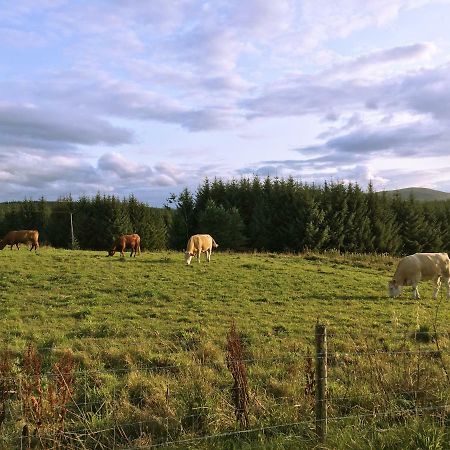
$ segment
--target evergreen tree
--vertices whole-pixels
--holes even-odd
[[[369,250],[375,252],[396,254],[399,250],[401,246],[401,237],[399,234],[399,228],[393,208],[385,193],[375,193],[370,183],[367,197],[368,207],[368,215],[370,220],[371,232],[373,237],[372,246]]]
[[[358,185],[349,184],[347,188],[347,205],[348,209],[346,231],[344,241],[344,247],[346,251],[355,252],[368,252],[372,251],[374,238],[371,231],[370,219],[368,213],[368,206],[367,195],[363,193]]]
[[[52,206],[47,229],[50,244],[55,247],[69,248],[72,246],[70,214],[74,212],[75,207],[72,197],[68,195],[68,197],[59,198]],[[74,230],[75,235],[76,230]]]
[[[307,191],[305,199],[305,223],[304,236],[302,246],[302,250],[308,249],[311,250],[322,250],[329,239],[330,235],[330,229],[325,219],[325,214],[320,204],[314,197],[313,191],[309,190]]]
[[[441,225],[440,219],[438,213],[438,211],[433,203],[423,204],[423,212],[424,220],[426,224],[425,230],[425,234],[423,237],[423,247],[424,251],[429,252],[443,252],[443,245],[445,237],[445,232]],[[447,223],[445,229],[449,229]]]
[[[242,248],[245,243],[245,237],[243,233],[244,228],[244,224],[237,209],[233,207],[227,210],[222,206],[218,206],[213,200],[209,200],[204,211],[200,212],[198,229],[200,234],[211,234],[222,249],[229,249],[238,250]]]
[[[412,196],[406,201],[401,200],[396,196],[393,203],[395,207],[398,222],[400,226],[400,233],[402,240],[402,246],[401,250],[403,254],[412,254],[423,251],[425,243],[425,237],[427,224],[424,219],[422,210],[420,206]]]
[[[272,183],[270,179],[266,178],[262,186],[258,183],[254,184],[254,188],[259,189],[259,194],[257,197],[256,203],[253,209],[252,215],[249,226],[249,236],[252,247],[258,250],[273,250],[273,237],[272,233],[274,228],[272,222],[273,205],[272,200]]]
[[[44,197],[41,197],[39,201],[37,202],[36,207],[36,226],[33,228],[39,230],[39,239],[42,244],[50,244],[50,237],[48,231],[51,213],[51,209]]]
[[[323,199],[322,208],[324,209],[326,216],[326,221],[330,229],[328,242],[326,243],[328,249],[344,250],[344,243],[347,223],[349,222],[347,217],[348,211],[346,189],[342,183],[333,183],[331,184],[325,183],[323,191]]]
[[[194,200],[192,195],[186,188],[177,196],[173,194],[168,200],[167,207],[175,206],[175,210],[172,216],[169,232],[169,243],[170,247],[178,250],[184,249],[189,238],[194,232],[194,225],[195,221],[194,214]]]

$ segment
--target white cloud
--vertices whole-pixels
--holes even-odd
[[[307,53],[316,49],[328,41],[335,38],[343,38],[358,30],[373,26],[382,27],[395,20],[402,11],[414,9],[430,3],[440,3],[440,1],[426,0],[375,0],[364,2],[357,0],[338,0],[331,2],[327,0],[305,0],[302,2],[301,27],[298,37],[301,51]]]
[[[161,162],[152,167],[146,164],[139,163],[116,152],[105,153],[99,158],[96,165],[78,156],[64,156],[50,155],[44,152],[11,148],[9,153],[0,151],[0,167],[8,167],[0,171],[0,202],[13,198],[20,200],[26,197],[38,198],[45,193],[46,198],[53,199],[69,193],[76,197],[82,195],[94,195],[98,192],[105,192],[119,196],[139,192],[145,196],[142,200],[152,199],[160,204],[168,197],[168,191],[160,188],[171,188],[176,190],[190,184],[190,178],[200,182],[203,177],[203,167],[194,170],[188,168],[182,169],[171,164]],[[157,200],[152,193],[152,189],[160,193]],[[11,158],[11,152],[16,156]]]
[[[171,0],[123,0],[79,2],[60,0],[20,0],[4,4],[0,20],[4,48],[8,52],[1,67],[5,75],[0,80],[0,159],[4,157],[0,177],[0,187],[5,192],[35,189],[53,193],[68,186],[79,192],[86,190],[114,192],[148,191],[149,187],[177,187],[212,174],[231,176],[234,172],[305,176],[351,178],[391,180],[370,167],[373,158],[419,154],[444,155],[450,136],[446,129],[450,118],[450,65],[436,66],[437,42],[391,41],[388,35],[382,46],[369,40],[373,28],[393,24],[404,12],[450,1],[428,0],[376,0],[368,2],[353,0],[245,0]],[[298,118],[291,130],[284,124],[283,133],[291,133],[290,145],[275,144],[276,160],[266,156],[252,164],[242,162],[248,146],[262,147],[261,154],[270,155],[266,141],[274,141],[279,129],[269,129],[273,118]],[[314,118],[322,129],[313,142],[305,143],[302,127],[304,117]],[[366,40],[340,54],[338,48],[353,32],[368,29]],[[32,170],[21,170],[6,159],[13,151],[21,155],[29,166],[43,168],[33,182]],[[205,152],[224,167],[208,167],[201,161]],[[155,152],[126,157],[124,153],[136,155],[135,144],[142,148],[151,147]],[[444,59],[447,44],[444,38],[439,41],[440,60]],[[294,136],[298,136],[297,152],[287,153]],[[7,61],[13,46],[20,44],[10,65]],[[368,49],[353,58],[355,48]],[[167,150],[177,148],[178,159]],[[241,137],[254,136],[252,143]]]

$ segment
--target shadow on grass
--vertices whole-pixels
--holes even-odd
[[[320,295],[314,294],[316,295],[311,296],[311,300],[327,300],[332,301],[336,300],[345,301],[379,301],[386,300],[388,297],[369,295],[363,296],[365,295],[340,295],[322,294],[318,294]]]
[[[170,258],[163,257],[163,258],[149,260],[147,259],[140,259],[139,262],[146,265],[149,264],[149,265],[156,264],[176,264],[185,265],[184,259],[182,258],[178,261],[179,260],[175,260],[175,261]]]

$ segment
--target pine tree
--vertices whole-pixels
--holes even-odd
[[[371,231],[373,238],[373,243],[370,251],[385,253],[397,254],[401,246],[401,237],[399,233],[399,227],[394,210],[386,194],[387,193],[375,193],[370,183],[367,197],[368,205],[368,214],[370,221]]]
[[[169,234],[169,244],[171,248],[178,249],[184,249],[189,238],[193,234],[195,229],[194,204],[194,200],[192,195],[186,188],[177,196],[173,193],[167,202],[167,207],[175,207],[175,208],[170,225]]]
[[[435,204],[431,203],[423,204],[423,211],[424,219],[426,224],[425,231],[423,246],[424,250],[428,252],[442,252],[444,240],[445,233],[441,225],[442,224]],[[447,229],[448,225],[444,228]]]
[[[402,239],[402,246],[401,251],[405,254],[412,254],[423,251],[425,245],[425,241],[424,237],[426,233],[426,229],[427,225],[424,219],[421,207],[414,198],[412,195],[407,201],[400,200],[398,197],[393,198],[396,210],[397,220],[400,226],[400,232]]]
[[[349,184],[347,188],[347,205],[348,209],[346,230],[344,242],[344,250],[352,252],[368,252],[372,251],[374,238],[371,231],[370,220],[368,213],[368,208],[367,195],[363,193],[358,184]]]
[[[211,234],[222,249],[229,249],[238,250],[242,248],[245,243],[245,237],[243,233],[244,228],[244,224],[237,209],[233,207],[227,210],[222,206],[218,206],[213,200],[209,200],[204,211],[200,212],[198,229],[200,234]]]
[[[75,206],[72,197],[69,196],[60,198],[52,204],[51,212],[47,229],[48,229],[49,242],[52,246],[57,247],[70,248],[72,245],[70,219],[70,214],[74,212]],[[74,226],[74,234],[76,235],[77,230]]]
[[[325,183],[323,191],[323,201],[322,206],[326,215],[326,221],[330,229],[330,233],[327,245],[329,249],[343,250],[346,230],[347,218],[348,210],[346,194],[346,189],[342,183],[333,183],[331,184]]]
[[[314,190],[308,188],[305,197],[305,227],[302,245],[302,250],[322,250],[329,239],[330,235],[330,229],[326,221],[325,213],[320,204],[314,197]]]
[[[51,209],[44,197],[42,196],[36,205],[36,224],[35,229],[39,230],[39,238],[41,243],[50,243],[50,237],[48,231],[49,222],[50,222]]]

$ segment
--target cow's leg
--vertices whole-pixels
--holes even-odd
[[[208,249],[210,250],[207,250],[207,259],[209,263],[211,259],[211,255],[212,249]]]
[[[199,262],[200,264],[200,259],[201,251],[200,248],[197,253],[198,264]]]
[[[417,283],[415,283],[411,286],[413,287],[412,298],[415,299],[420,299],[420,295],[418,290]]]
[[[446,282],[447,290],[447,299],[450,299],[450,277],[448,278],[444,278],[445,284]]]
[[[441,286],[441,281],[440,277],[436,279],[435,286],[433,294],[433,299],[437,299],[438,293]]]
[[[16,244],[17,250],[20,250],[19,244],[17,242]]]

